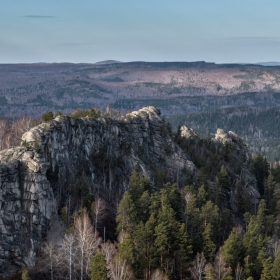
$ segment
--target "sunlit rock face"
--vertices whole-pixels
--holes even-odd
[[[182,126],[180,129],[181,137],[187,138],[194,139],[198,138],[198,136],[192,128],[189,128],[185,126]]]
[[[215,140],[222,142],[223,144],[228,143],[233,143],[238,150],[240,150],[246,154],[250,153],[247,145],[238,135],[231,131],[227,132],[225,130],[218,128],[216,133],[215,136]]]
[[[157,172],[163,173],[172,181],[176,182],[179,186],[183,186],[188,175],[194,172],[195,166],[173,140],[159,110],[153,107],[147,107],[129,114],[118,120],[106,119],[74,119],[68,116],[62,116],[58,117],[50,123],[43,123],[24,134],[22,138],[24,146],[17,147],[0,152],[0,277],[10,275],[22,267],[35,265],[36,255],[54,222],[58,220],[57,208],[58,198],[54,187],[50,182],[50,174],[55,174],[55,178],[60,184],[64,184],[68,179],[84,172],[91,181],[92,192],[98,192],[115,207],[123,193],[128,188],[130,175],[136,170],[149,177],[153,181]]]

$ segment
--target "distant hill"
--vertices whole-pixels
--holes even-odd
[[[122,63],[122,62],[114,60],[106,60],[104,61],[96,62],[95,64],[103,65],[110,64],[118,63]]]
[[[207,112],[186,115],[172,116],[167,119],[172,125],[175,131],[179,125],[185,125],[192,128],[203,136],[205,136],[208,132],[213,135],[216,132],[217,128],[222,128],[228,131],[231,130],[244,138],[249,145],[251,152],[256,153],[260,153],[266,155],[270,161],[277,160],[275,161],[280,161],[280,108],[265,108],[243,107],[239,107],[235,108],[231,108],[223,109]]]
[[[280,66],[280,62],[275,62],[277,61],[273,62],[274,61],[270,62],[261,62],[253,63],[241,62],[236,64],[243,65],[248,65],[246,66],[250,65],[254,65],[267,66]]]
[[[136,110],[142,107],[152,105],[160,108],[164,115],[186,114],[223,108],[242,106],[273,107],[280,103],[280,66],[267,67],[259,65],[218,64],[201,61],[195,62],[121,62],[111,60],[92,64],[51,63],[45,64],[10,64],[0,65],[0,116],[12,118],[28,115],[37,117],[48,110],[69,112],[79,108],[90,108],[94,107],[103,108],[107,103],[119,110],[125,111],[130,110]]]
[[[255,64],[266,66],[280,66],[280,62],[260,62],[258,63]]]

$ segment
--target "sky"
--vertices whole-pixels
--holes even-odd
[[[203,61],[221,63],[234,63],[245,62],[250,63],[261,62],[280,61],[280,0],[147,0],[41,0],[0,0],[0,63],[72,62],[77,63],[93,63],[106,60],[131,61]]]

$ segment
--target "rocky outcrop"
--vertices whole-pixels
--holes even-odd
[[[182,137],[192,139],[198,138],[198,136],[192,128],[189,128],[185,126],[183,126],[180,128],[181,136]]]
[[[44,237],[48,230],[51,217],[56,214],[57,207],[51,186],[46,176],[46,171],[49,165],[45,158],[38,154],[21,147],[5,150],[0,153],[0,228],[0,278],[13,273],[23,266],[31,266],[35,264],[36,251],[40,248]]]
[[[22,138],[24,146],[2,151],[0,155],[0,180],[0,277],[12,274],[21,267],[34,265],[36,253],[40,247],[50,227],[51,223],[58,220],[56,193],[50,181],[52,177],[61,184],[83,172],[90,178],[92,192],[100,192],[104,198],[112,203],[116,203],[128,186],[131,173],[136,170],[147,176],[153,181],[157,173],[160,172],[180,185],[184,184],[187,175],[194,172],[195,167],[172,138],[168,129],[160,115],[160,111],[153,107],[148,107],[126,115],[120,120],[104,119],[74,119],[68,116],[59,116],[50,123],[43,123],[24,134]]]
[[[215,136],[215,140],[218,141],[222,142],[223,144],[228,143],[232,143],[234,144],[236,149],[242,151],[246,154],[250,153],[247,145],[238,135],[231,131],[227,132],[225,130],[218,128],[216,133]]]
[[[248,163],[251,156],[248,146],[238,135],[231,131],[227,132],[225,130],[218,128],[215,137],[215,141],[221,142],[223,145],[227,144],[231,145],[231,150],[235,151],[236,163],[238,163],[238,156],[241,155],[245,156],[245,162]],[[240,174],[237,174],[237,179],[244,182],[242,190],[243,192],[243,196],[247,197],[248,199],[254,207],[260,202],[261,196],[256,186],[256,180],[254,176],[249,172],[248,167],[244,166],[240,166],[241,170]]]

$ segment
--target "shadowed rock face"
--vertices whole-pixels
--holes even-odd
[[[35,264],[35,253],[41,246],[42,241],[47,232],[52,215],[56,215],[56,201],[54,197],[52,189],[46,176],[46,170],[49,165],[43,157],[22,147],[5,150],[0,153],[0,228],[0,277],[11,274],[18,270],[21,266],[31,266]]]
[[[0,155],[0,176],[1,180],[0,191],[0,277],[9,275],[24,266],[32,266],[36,259],[36,254],[48,232],[51,224],[58,219],[57,204],[53,189],[46,175],[48,169],[56,172],[61,184],[65,183],[70,175],[75,176],[83,170],[91,180],[92,191],[102,193],[102,196],[114,205],[128,187],[129,177],[134,170],[138,170],[153,180],[156,171],[162,171],[170,180],[178,182],[179,186],[184,184],[187,174],[194,172],[195,166],[186,156],[177,144],[173,142],[172,138],[163,120],[160,116],[160,111],[153,107],[147,107],[131,113],[121,120],[101,119],[97,120],[83,119],[75,120],[66,116],[57,117],[52,123],[44,123],[32,129],[23,135],[22,139],[28,148],[22,146],[2,151]]]

